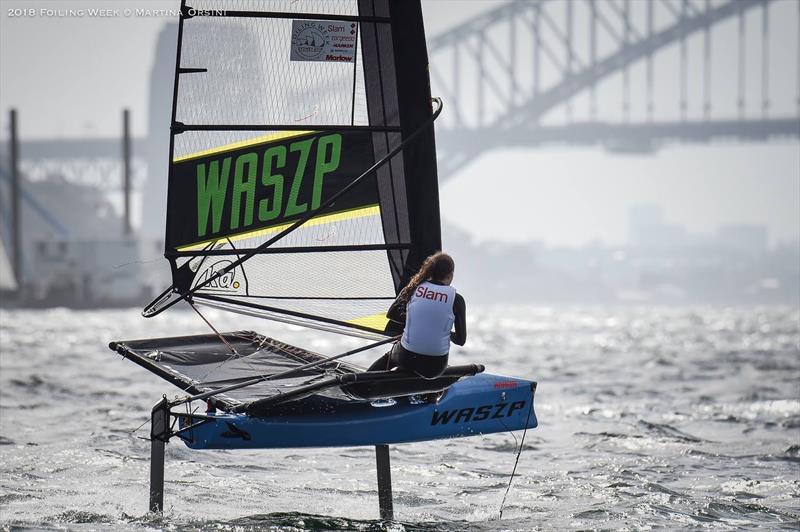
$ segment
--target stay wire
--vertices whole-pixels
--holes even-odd
[[[224,337],[196,307],[193,302],[187,299],[187,302],[190,306],[213,331],[220,339],[232,352],[232,356],[226,359],[215,368],[208,371],[200,380],[201,381],[208,377],[212,372],[220,368],[232,358],[235,356],[240,356],[236,350]],[[145,425],[152,420],[148,417],[144,422],[137,427],[128,431],[132,435],[142,429]],[[245,362],[249,365],[245,357],[242,357]],[[189,387],[182,389],[185,393]]]
[[[147,418],[143,423],[134,429],[129,430],[129,434],[133,435],[146,425],[146,424],[150,422],[152,420],[149,418]]]
[[[239,354],[236,350],[224,337],[200,312],[195,305],[191,300],[187,299],[187,302],[191,307],[201,318],[213,331],[220,339],[231,351],[235,355],[239,356]]]
[[[196,305],[189,299],[186,300],[190,306],[212,330],[230,350],[232,354],[215,367],[208,370],[202,377],[197,380],[198,383],[202,383],[212,373],[218,370],[232,359],[238,357],[253,371],[258,372],[250,363],[247,357],[241,356],[236,350],[224,337],[196,307]],[[186,392],[190,386],[188,386],[181,391]]]
[[[525,425],[516,456],[515,461],[509,481],[500,506],[499,513],[499,519],[502,519],[505,503],[513,481],[524,446],[525,437],[527,433],[528,427],[533,408],[534,395],[532,391],[531,396],[531,401]]]
[[[231,351],[232,355],[226,359],[215,368],[208,371],[200,380],[201,381],[208,377],[212,372],[220,368],[232,358],[235,356],[240,356],[236,350],[213,325],[202,314],[191,301],[187,299],[187,302],[191,307],[201,318],[214,332],[220,339]],[[148,417],[144,422],[137,427],[128,431],[132,435],[142,429],[145,425],[152,420]],[[189,387],[182,389],[185,393]],[[249,365],[249,364],[245,358],[245,362]]]

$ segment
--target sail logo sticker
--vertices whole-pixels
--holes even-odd
[[[237,293],[247,293],[246,279],[244,275],[237,276],[237,271],[242,271],[240,266],[217,277],[216,276],[233,263],[229,260],[220,260],[210,265],[196,277],[195,286],[200,285],[211,279],[211,281],[202,288],[203,291],[228,294]]]
[[[357,42],[357,30],[358,26],[355,22],[315,20],[293,20],[290,61],[354,62]]]
[[[247,238],[257,231],[268,229],[278,231],[281,226],[298,220],[321,207],[324,202],[347,186],[374,163],[372,136],[371,132],[352,131],[348,132],[307,132],[224,149],[173,163],[170,170],[170,212],[180,213],[170,218],[167,230],[169,246],[175,248],[190,245],[207,244],[226,237]],[[357,187],[338,198],[321,216],[373,206],[379,202],[376,180]],[[208,266],[208,260],[200,268]]]
[[[197,190],[198,236],[251,227],[257,223],[295,219],[312,209],[317,209],[321,204],[325,177],[340,167],[342,138],[338,133],[291,142],[288,146],[280,144],[273,145],[263,151],[259,150],[248,151],[231,156],[199,163],[197,167]],[[227,205],[229,209],[229,217],[222,218]],[[313,170],[313,176],[306,177],[308,168]]]

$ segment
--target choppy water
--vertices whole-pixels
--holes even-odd
[[[471,306],[467,348],[455,351],[452,363],[483,362],[489,371],[539,380],[536,408],[541,427],[529,432],[502,522],[496,519],[518,442],[509,434],[392,446],[396,524],[378,521],[374,455],[371,448],[246,451],[191,451],[178,442],[168,444],[164,518],[146,514],[149,448],[147,427],[132,435],[162,393],[174,394],[177,390],[107,349],[108,340],[208,332],[195,314],[177,311],[147,321],[138,316],[138,309],[107,311],[4,311],[0,312],[0,527],[5,529],[152,530],[353,529],[357,530],[697,529],[759,528],[772,530],[800,528],[800,310],[783,308],[557,309]],[[208,316],[223,330],[253,329],[328,355],[359,345],[358,341],[207,311]],[[380,353],[371,353],[354,360],[364,364]]]

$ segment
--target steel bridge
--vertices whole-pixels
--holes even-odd
[[[504,147],[537,148],[547,144],[598,145],[617,151],[651,151],[669,142],[702,143],[713,141],[746,142],[800,137],[800,0],[519,0],[492,9],[428,41],[433,93],[445,98],[445,112],[436,125],[441,178],[445,180],[482,153]],[[99,186],[121,194],[122,172],[120,139],[21,141],[21,169],[28,179],[43,180],[57,173],[70,181]],[[147,145],[144,139],[133,139],[133,187],[139,189],[148,172]],[[734,71],[714,88],[714,50],[737,54]],[[785,17],[793,18],[788,46],[776,46],[770,28]],[[664,79],[677,82],[677,91],[663,96]],[[773,105],[774,94],[788,95],[791,102]],[[779,72],[769,70],[779,55],[785,68]],[[658,104],[666,100],[678,104],[661,111]],[[730,109],[717,109],[719,101],[731,101]],[[0,146],[0,158],[5,160],[6,145]]]
[[[20,170],[27,180],[36,181],[44,181],[55,178],[62,178],[70,182],[112,189],[122,194],[122,143],[121,138],[70,139],[52,139],[20,140]],[[139,187],[147,174],[147,162],[143,155],[146,151],[146,142],[142,139],[132,139],[132,149],[131,170],[134,188]],[[0,156],[3,162],[3,168],[7,170],[7,153],[8,147],[6,142],[0,149]]]
[[[27,183],[62,181],[102,191],[105,197],[122,205],[124,196],[123,181],[122,140],[98,138],[94,139],[49,139],[20,141],[20,171]],[[43,204],[23,186],[20,192],[21,207],[38,221],[56,238],[67,239],[73,237],[67,221],[56,216],[47,205]],[[11,243],[11,199],[8,143],[4,143],[0,151],[0,239]],[[131,171],[132,189],[141,191],[148,169],[146,158],[141,155],[145,152],[145,141],[136,139],[132,144]]]
[[[445,179],[485,152],[502,147],[538,147],[545,144],[600,145],[616,151],[652,151],[667,143],[748,142],[800,137],[800,2],[793,0],[531,0],[510,2],[429,40],[432,89],[448,104],[437,128],[440,174]],[[771,29],[788,16],[791,43],[777,42]],[[712,75],[718,63],[729,63],[733,55],[736,64],[720,76]],[[664,84],[676,86],[671,94],[663,89]],[[776,95],[783,96],[780,106],[773,105]]]

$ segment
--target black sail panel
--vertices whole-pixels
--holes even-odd
[[[343,132],[288,133],[224,146],[174,159],[172,166],[173,193],[168,209],[179,214],[167,229],[167,252],[200,249],[206,244],[225,239],[237,241],[299,219],[339,191],[373,163],[370,132],[347,131]],[[377,186],[373,180],[358,187],[337,201],[334,209],[326,211],[325,216],[378,206]]]
[[[384,336],[388,306],[425,257],[440,248],[438,193],[427,56],[419,1],[360,0],[289,2],[271,0],[199,0],[182,8],[173,110],[165,255],[171,261],[175,289],[192,300],[238,312],[369,337]],[[403,148],[350,190],[342,191],[398,146]]]
[[[391,2],[387,0],[359,0],[359,8],[362,15],[386,17],[391,18],[391,25],[362,23],[363,56],[367,106],[370,124],[400,127],[401,133],[373,133],[373,141],[376,154],[384,155],[431,119],[431,97],[426,46],[421,7],[419,1],[403,2]],[[438,184],[433,127],[422,132],[420,138],[403,149],[402,157],[396,157],[388,164],[380,169],[378,183],[387,242],[414,242],[410,248],[389,251],[395,283],[399,290],[417,270],[427,256],[441,249]]]

